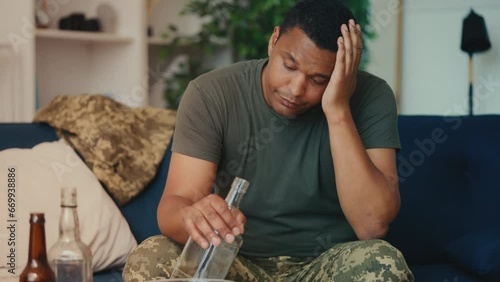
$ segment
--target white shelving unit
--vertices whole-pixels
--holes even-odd
[[[45,39],[43,38],[52,39],[69,40],[80,41],[89,43],[93,42],[114,43],[131,43],[134,39],[131,37],[122,36],[110,33],[94,32],[75,31],[71,31],[51,29],[36,29],[36,38],[39,39]]]
[[[180,17],[178,14],[189,0],[161,0],[153,1],[153,10],[148,14],[147,7],[148,0],[128,0],[120,1],[98,0],[72,1],[62,0],[50,1],[51,23],[47,29],[34,29],[35,0],[12,1],[0,0],[0,45],[4,54],[12,53],[15,58],[4,64],[0,64],[0,81],[10,81],[15,77],[17,81],[1,87],[0,99],[1,109],[10,109],[0,114],[0,122],[28,122],[32,120],[37,107],[43,107],[58,95],[78,95],[83,93],[104,94],[130,106],[144,106],[148,105],[164,107],[163,94],[163,72],[160,51],[170,41],[162,38],[170,23],[176,23],[183,34],[196,33],[201,22],[195,17]],[[70,31],[58,30],[59,19],[76,12],[85,14],[86,18],[97,18],[97,7],[104,3],[111,6],[118,16],[114,33]],[[146,34],[148,24],[153,25],[155,36],[149,39]],[[15,68],[9,68],[12,64],[16,61]]]
[[[50,29],[36,30],[35,51],[35,72],[38,89],[39,105],[43,106],[47,104],[55,97],[62,94],[71,95],[78,95],[83,93],[104,94],[130,106],[144,106],[149,103],[147,85],[143,82],[147,72],[146,20],[145,1],[129,1],[111,2],[104,0],[87,0],[85,1],[66,1],[67,5],[60,5],[57,15],[52,19]],[[87,18],[96,17],[98,6],[104,3],[110,5],[116,14],[116,26],[113,34],[107,33],[57,30],[57,25],[60,18],[76,12],[84,13]]]
[[[171,41],[169,39],[165,39],[160,37],[152,37],[154,38],[149,38],[148,41],[149,46],[164,46],[170,43]]]
[[[146,35],[146,1],[127,0],[118,2],[103,0],[69,1],[50,1],[51,23],[47,29],[34,29],[34,20],[35,0],[11,1],[1,0],[0,4],[6,9],[0,8],[0,42],[4,42],[4,50],[9,43],[22,64],[16,72],[20,73],[22,87],[16,87],[15,91],[6,91],[0,94],[2,101],[9,101],[11,107],[17,109],[10,119],[3,116],[1,122],[31,122],[38,103],[41,108],[58,95],[78,95],[84,93],[104,94],[130,106],[144,106],[149,104],[148,85],[147,79],[148,75],[147,57],[148,45]],[[116,13],[117,19],[114,33],[70,31],[57,30],[59,19],[76,12],[84,13],[87,18],[97,18],[97,7],[104,3],[111,6]],[[12,44],[12,38],[16,39],[19,44]],[[13,77],[7,73],[4,77]]]

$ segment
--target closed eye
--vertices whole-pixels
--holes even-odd
[[[285,63],[283,63],[284,68],[290,71],[291,71],[295,70],[290,66]]]
[[[318,78],[320,79],[315,78],[311,78],[311,79],[313,82],[314,83],[318,85],[323,85],[327,83],[329,81],[323,78]]]

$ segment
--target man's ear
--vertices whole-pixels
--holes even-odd
[[[278,26],[276,26],[270,38],[268,46],[268,56],[271,56],[272,50],[274,49],[274,45],[275,46],[280,34],[280,27]]]

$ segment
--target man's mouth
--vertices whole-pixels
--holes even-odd
[[[293,103],[286,99],[280,96],[280,103],[284,106],[291,109],[296,108],[300,105],[299,104]]]

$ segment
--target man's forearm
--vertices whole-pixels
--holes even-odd
[[[183,226],[183,221],[181,211],[182,208],[192,205],[192,201],[180,196],[170,196],[163,202],[165,203],[159,205],[157,213],[158,222],[159,228],[162,234],[179,243],[185,244],[190,236]]]
[[[342,210],[356,233],[359,239],[370,239],[383,237],[387,231],[388,226],[399,210],[399,195],[397,187],[397,179],[389,179],[374,165],[362,143],[349,109],[342,109],[327,117],[328,123],[331,149],[334,166],[334,170],[338,195]]]

